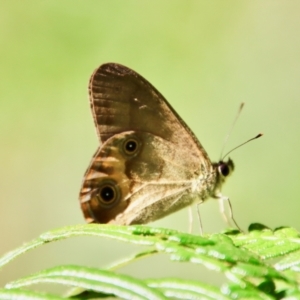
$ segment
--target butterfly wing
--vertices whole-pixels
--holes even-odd
[[[99,139],[102,144],[95,154],[85,176],[80,194],[81,207],[88,222],[128,224],[145,223],[157,219],[192,203],[197,195],[205,199],[207,193],[213,186],[215,180],[211,163],[205,151],[193,133],[165,99],[153,86],[137,73],[121,65],[111,63],[100,66],[91,77],[89,88],[91,107]],[[127,151],[126,147],[132,143],[136,146],[133,152]]]
[[[122,65],[111,63],[100,66],[91,77],[89,86],[90,102],[95,124],[99,138],[103,142],[115,134],[127,131],[137,131],[148,132],[161,137],[164,139],[183,146],[181,142],[183,141],[190,150],[192,155],[201,155],[208,159],[206,152],[200,144],[194,134],[161,94],[146,80],[141,76],[132,70]]]

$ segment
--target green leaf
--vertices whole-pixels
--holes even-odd
[[[77,236],[94,236],[115,239],[147,247],[146,249],[111,266],[110,271],[74,266],[64,266],[53,268],[8,284],[7,287],[14,288],[42,282],[52,282],[80,288],[81,293],[77,293],[76,299],[87,299],[92,296],[103,297],[114,295],[120,298],[127,299],[134,297],[143,297],[142,295],[157,297],[152,299],[176,298],[181,299],[232,299],[240,298],[247,299],[280,299],[288,295],[299,295],[300,269],[300,235],[295,229],[283,227],[273,230],[261,224],[251,224],[249,234],[240,233],[232,230],[224,233],[201,236],[184,233],[174,230],[139,225],[133,226],[125,226],[90,224],[65,227],[44,233],[37,239],[7,254],[0,259],[0,266],[4,266],[13,259],[30,250],[47,243]],[[143,280],[111,272],[135,260],[158,253],[166,253],[171,260],[194,264],[200,264],[208,269],[224,274],[228,281],[222,288],[210,286],[200,282],[190,281],[179,278],[161,278],[157,280]],[[82,289],[87,291],[82,293]]]
[[[260,256],[264,260],[272,258],[281,257],[285,254],[291,253],[300,250],[300,235],[295,229],[291,228],[287,228],[283,227],[273,231],[262,227],[262,230],[252,230],[248,235],[242,234],[231,237],[236,246],[242,247]]]
[[[39,283],[49,282],[53,283],[79,287],[84,289],[107,294],[112,294],[123,299],[134,299],[147,300],[145,299],[161,300],[168,299],[159,291],[148,287],[144,281],[125,275],[115,273],[110,271],[93,268],[76,266],[61,266],[45,270],[36,274],[27,277],[13,282],[6,285],[6,288],[17,288]]]
[[[53,295],[46,293],[42,293],[17,289],[9,289],[11,290],[4,289],[0,289],[0,300],[63,300],[66,298]]]
[[[202,283],[198,281],[186,280],[175,278],[165,278],[161,279],[154,279],[146,281],[149,286],[157,288],[163,292],[166,296],[179,299],[212,299],[225,300],[230,298],[221,293],[220,289],[210,285]]]

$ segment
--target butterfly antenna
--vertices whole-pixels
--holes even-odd
[[[259,134],[243,143],[235,147],[228,152],[222,157],[221,161],[232,152],[238,148],[246,144],[251,141],[256,139],[264,135],[261,133],[259,133]]]
[[[221,160],[223,153],[229,137],[230,136],[235,125],[237,121],[244,106],[244,102],[241,103],[235,118],[231,126],[229,132],[228,130],[228,134],[225,137],[222,148],[220,156],[220,160]],[[226,156],[225,154],[224,158]]]

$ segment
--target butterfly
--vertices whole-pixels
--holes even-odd
[[[227,177],[233,172],[234,166],[232,159],[212,163],[206,152],[192,131],[166,100],[149,82],[136,72],[122,65],[114,63],[102,64],[92,75],[89,84],[89,92],[91,109],[100,145],[96,151],[84,176],[80,192],[80,203],[86,221],[90,223],[106,223],[123,225],[138,224],[144,224],[159,219],[194,203],[202,203],[210,197],[223,200],[228,198],[221,194],[221,188]]]

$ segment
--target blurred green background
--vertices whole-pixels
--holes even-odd
[[[42,232],[62,226],[84,222],[78,203],[78,193],[83,175],[98,144],[88,102],[87,87],[90,75],[96,67],[105,62],[118,62],[135,70],[147,79],[163,94],[196,134],[213,160],[218,160],[223,140],[242,101],[246,106],[228,143],[227,150],[260,132],[265,136],[234,152],[231,156],[236,165],[236,170],[223,189],[224,194],[230,196],[237,221],[244,230],[252,222],[262,222],[272,227],[287,225],[300,229],[299,212],[300,144],[299,140],[300,112],[300,5],[300,1],[236,1],[164,0],[140,1],[136,0],[46,1],[2,1],[0,12],[0,77],[0,161],[1,208],[0,213],[0,255],[36,237]],[[42,269],[60,264],[81,264],[104,267],[137,249],[119,242],[88,238],[78,238],[59,243],[53,243],[23,256],[4,268],[0,275],[0,284]],[[199,279],[210,282],[221,282],[222,278],[210,278],[208,271],[195,267],[186,269],[183,263],[171,264],[166,257],[156,257],[140,261],[119,271],[139,277],[176,276]],[[219,231],[226,226],[219,213],[217,203],[212,200],[200,207],[205,232]],[[187,231],[188,225],[187,209],[155,223],[155,226],[163,226]],[[194,223],[194,232],[198,233],[198,225]]]

